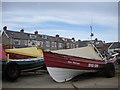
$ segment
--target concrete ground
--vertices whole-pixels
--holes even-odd
[[[43,70],[45,71],[39,71],[35,73],[31,72],[23,73],[22,74],[15,82],[11,82],[3,80],[2,85],[3,88],[118,88],[118,76],[120,76],[119,72],[116,73],[115,77],[111,78],[106,78],[94,73],[89,73],[81,75],[78,76],[69,81],[62,83],[58,83],[53,80],[47,72],[48,71]]]

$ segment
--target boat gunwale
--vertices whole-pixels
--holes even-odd
[[[39,58],[37,57],[26,55],[18,54],[12,53],[8,53],[8,52],[5,54],[11,54],[24,56],[31,58]]]
[[[87,64],[91,63],[96,64],[95,62],[91,62],[79,61],[82,63],[89,63]],[[69,61],[67,60],[72,61],[74,60],[69,59],[64,59],[62,60]],[[96,63],[102,65],[106,63],[102,62],[104,63],[100,62],[98,63]],[[54,57],[56,59],[60,59],[55,57]],[[52,55],[51,58],[53,58]],[[48,57],[50,57],[49,55]],[[52,61],[51,59],[50,61]],[[76,60],[75,62],[77,62]],[[92,60],[91,59],[91,61],[92,61]]]
[[[93,59],[86,58],[74,56],[67,55],[61,54],[50,52],[43,52],[46,53],[51,53],[55,55],[58,55],[59,57],[64,57],[65,56],[70,58],[74,57],[75,58],[79,58],[77,59],[81,58],[79,59],[85,59],[98,62],[107,62],[105,60],[101,60]],[[109,61],[108,59],[107,61]],[[45,56],[45,55],[44,54],[44,56]],[[62,55],[63,56],[61,56],[61,55]]]

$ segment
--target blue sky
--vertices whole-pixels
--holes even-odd
[[[78,39],[82,40],[85,40],[90,39],[90,25],[92,25],[93,29],[94,36],[93,39],[98,38],[98,40],[102,40],[107,42],[118,41],[118,3],[116,2],[2,2],[2,26],[6,26],[9,28],[7,29],[18,31],[21,29],[24,29],[26,33],[27,32],[33,33],[34,31],[38,30],[40,34],[45,34],[54,36],[57,34],[58,34],[62,37],[70,38],[74,37],[77,41]]]

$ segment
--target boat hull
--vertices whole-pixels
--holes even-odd
[[[59,68],[51,67],[47,67],[48,73],[49,71],[50,77],[51,75],[53,79],[57,82],[64,82],[70,80],[74,77],[81,74],[88,72],[96,72],[96,70],[81,70],[73,69]]]
[[[9,59],[9,62],[13,62],[19,65],[20,70],[23,71],[34,71],[39,69],[45,66],[44,59],[42,58],[32,58],[28,59]],[[2,61],[3,68],[5,68],[7,65],[8,61]]]
[[[45,63],[48,71],[51,77],[57,82],[62,82],[67,81],[80,74],[88,72],[95,72],[103,69],[105,65],[105,62],[103,61],[99,61],[98,59],[98,61],[90,59],[88,59],[77,57],[70,56],[58,54],[53,53],[49,52],[45,52],[44,55]]]
[[[39,69],[43,67],[45,67],[44,58],[42,57],[35,57],[23,55],[11,53],[7,53],[8,56],[9,54],[9,59],[7,59],[3,61],[2,60],[3,68],[6,67],[7,67],[7,63],[12,62],[17,63],[15,64],[19,65],[20,70],[23,71],[34,71]]]

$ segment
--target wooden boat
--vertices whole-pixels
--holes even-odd
[[[115,73],[115,69],[113,63],[115,63],[116,59],[115,57],[111,59],[107,60],[105,59],[93,45],[90,45],[86,47],[72,49],[62,50],[58,50],[49,52],[45,52],[44,55],[45,63],[48,71],[51,77],[57,82],[63,82],[67,81],[80,74],[88,72],[96,72],[101,70],[105,70],[105,73],[106,77],[113,77]]]
[[[17,79],[20,74],[21,71],[34,71],[39,69],[45,66],[44,61],[43,53],[42,50],[38,49],[35,47],[27,47],[29,48],[24,48],[10,49],[6,49],[4,53],[6,53],[6,57],[8,57],[4,60],[2,60],[3,71],[5,76],[6,77],[10,80],[14,80]]]

